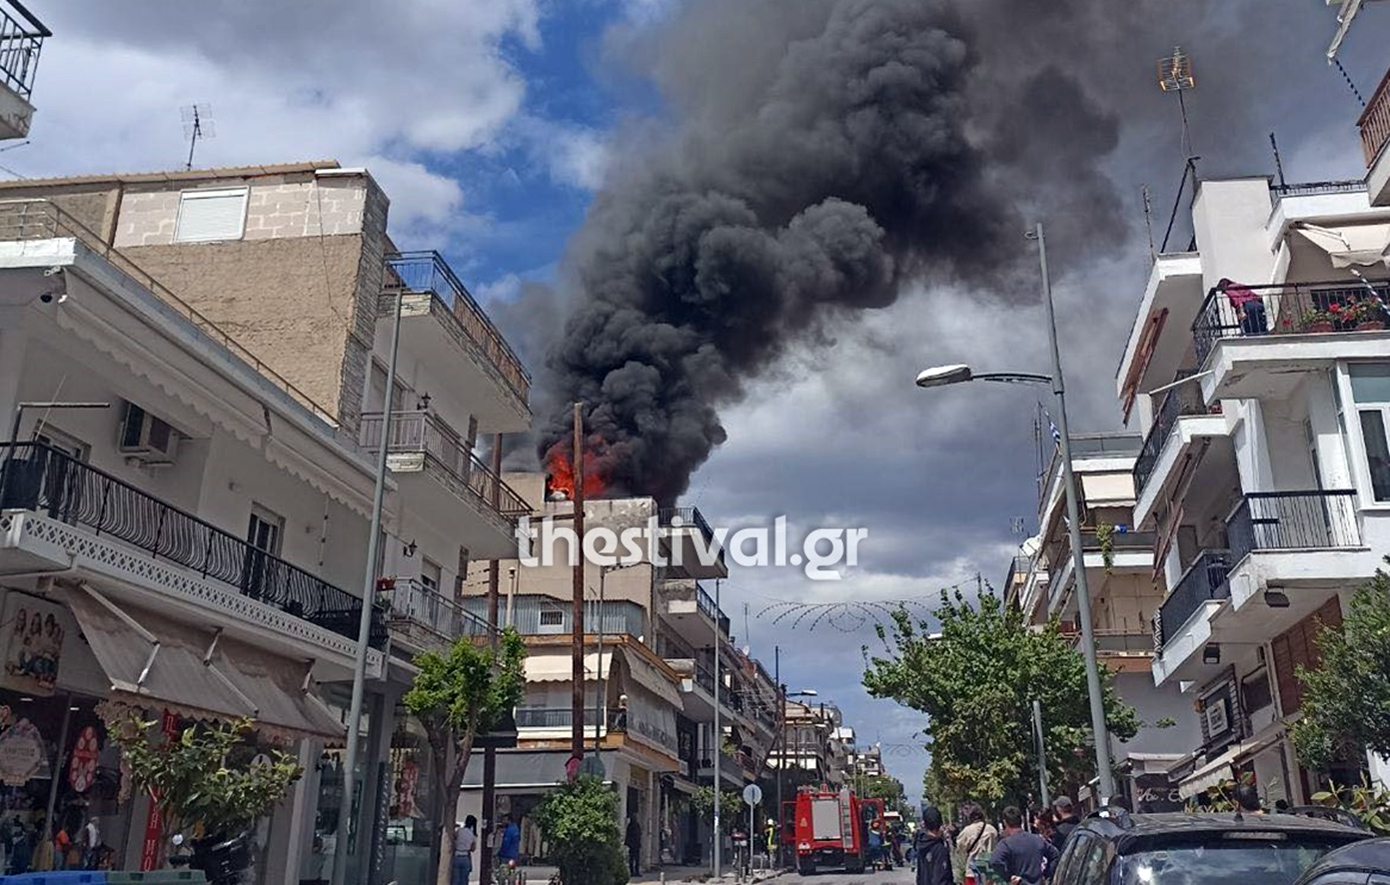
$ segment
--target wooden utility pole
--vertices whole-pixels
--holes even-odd
[[[484,749],[482,795],[482,835],[481,843],[485,848],[480,853],[480,882],[492,882],[493,853],[490,849],[496,820],[495,811],[496,748],[490,745]],[[488,581],[487,606],[487,618],[491,648],[495,660],[499,645],[499,594],[500,562],[495,559],[490,562]],[[494,480],[492,488],[491,503],[494,510],[500,508],[500,494],[502,455],[502,434],[496,434],[493,441],[492,462]]]
[[[573,762],[571,767],[576,773],[584,755],[585,676],[584,669],[584,611],[585,565],[583,551],[584,529],[584,443],[582,403],[575,403],[573,409],[573,451],[572,455],[573,495],[573,513],[576,551],[573,575],[572,602],[572,727],[571,741]],[[601,671],[601,651],[599,665]]]

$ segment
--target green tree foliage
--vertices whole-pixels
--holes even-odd
[[[1297,675],[1303,686],[1301,720],[1292,727],[1293,739],[1300,761],[1309,768],[1324,769],[1333,761],[1359,757],[1367,748],[1379,755],[1390,755],[1390,576],[1381,570],[1356,593],[1340,630],[1324,630],[1317,639],[1322,662],[1316,670],[1298,669]]]
[[[893,699],[928,716],[928,744],[933,760],[925,781],[929,802],[950,807],[968,800],[994,805],[1028,796],[1036,783],[1036,755],[1032,736],[1031,703],[1036,697],[1042,705],[1050,781],[1055,787],[1073,788],[1095,776],[1094,752],[1088,744],[1090,717],[1083,655],[1059,632],[1055,621],[1036,632],[1028,628],[1016,607],[1005,606],[996,595],[985,594],[972,606],[960,592],[942,594],[942,604],[934,614],[940,625],[938,639],[928,621],[916,621],[905,611],[895,611],[890,626],[878,628],[885,654],[866,657],[865,686],[874,697]],[[1135,710],[1121,701],[1108,674],[1103,674],[1107,725],[1114,739],[1129,740],[1140,726]]]
[[[691,796],[690,803],[692,808],[701,820],[712,823],[714,806],[714,787],[699,786]],[[747,811],[739,792],[723,791],[721,795],[721,822],[727,827],[731,820],[738,820],[740,814]]]
[[[899,780],[886,775],[873,775],[855,779],[855,789],[862,798],[885,800],[885,810],[902,812],[906,803],[904,786]]]
[[[525,688],[524,663],[527,651],[522,638],[510,628],[502,634],[496,650],[469,637],[458,638],[446,654],[427,652],[414,659],[419,672],[412,687],[401,699],[406,709],[422,723],[434,760],[434,796],[439,797],[436,812],[441,844],[437,873],[437,885],[448,885],[454,844],[457,789],[467,765],[476,736],[493,728],[522,699]]]
[[[269,763],[253,761],[262,751],[242,739],[253,729],[253,720],[248,718],[229,723],[196,724],[169,738],[156,722],[132,718],[111,731],[113,739],[121,747],[135,787],[149,795],[159,809],[168,832],[180,832],[198,826],[206,836],[229,836],[249,827],[269,813],[304,772],[294,756],[280,751],[271,751]]]
[[[629,877],[617,821],[618,799],[616,793],[596,777],[581,775],[573,781],[560,785],[549,793],[536,808],[535,817],[543,832],[550,858],[558,866],[561,885],[626,885]]]

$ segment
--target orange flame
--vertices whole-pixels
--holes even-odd
[[[575,488],[575,476],[572,463],[562,444],[557,444],[548,451],[545,461],[548,474],[550,491],[563,493],[567,499],[573,499]],[[602,497],[607,487],[600,472],[596,452],[586,451],[584,455],[584,479],[583,490],[586,500]]]

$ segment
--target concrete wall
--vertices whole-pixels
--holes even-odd
[[[1204,288],[1208,290],[1224,277],[1255,286],[1270,282],[1274,269],[1274,255],[1270,252],[1264,233],[1264,227],[1272,208],[1268,179],[1264,177],[1202,182],[1193,205],[1193,223],[1197,246],[1202,258]]]
[[[1151,629],[1153,614],[1161,603],[1164,593],[1163,587],[1155,584],[1150,574],[1142,573],[1116,573],[1107,577],[1099,591],[1095,595],[1095,605],[1093,609],[1093,625],[1098,630],[1112,630],[1133,633],[1146,632]]]
[[[1115,687],[1124,701],[1135,707],[1142,725],[1134,739],[1123,743],[1117,741],[1114,750],[1116,755],[1122,757],[1128,753],[1146,753],[1184,755],[1201,744],[1200,724],[1193,709],[1191,696],[1183,695],[1175,683],[1155,688],[1150,672],[1120,673],[1115,676]],[[1166,729],[1157,726],[1166,719],[1174,720],[1177,724]]]

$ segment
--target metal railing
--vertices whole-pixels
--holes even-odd
[[[1390,139],[1390,71],[1388,70],[1357,122],[1366,163],[1368,167],[1372,166],[1382,150]]]
[[[44,38],[53,36],[51,31],[45,26],[17,0],[7,0],[6,5],[20,15],[22,22],[11,15],[8,9],[0,7],[0,77],[8,87],[27,102],[31,98],[32,88]]]
[[[1163,602],[1155,616],[1154,649],[1160,651],[1177,636],[1179,630],[1194,613],[1209,600],[1228,598],[1229,594],[1227,577],[1232,560],[1231,552],[1226,550],[1205,550],[1199,555]]]
[[[700,531],[708,544],[712,547],[716,538],[712,528],[702,513],[697,507],[688,507],[671,507],[659,509],[658,517],[660,526],[669,528],[674,527],[675,521],[679,519],[682,527],[694,527]],[[725,550],[721,547],[718,552],[718,559],[721,564],[725,562]]]
[[[528,402],[531,379],[521,360],[440,254],[434,250],[389,254],[385,260],[384,291],[391,294],[410,293],[429,293],[447,307],[469,340],[478,347],[516,395],[524,402]]]
[[[493,494],[497,495],[497,513],[512,521],[532,510],[519,495],[468,449],[461,437],[445,423],[427,411],[393,412],[388,437],[388,451],[395,453],[423,453],[432,457],[451,475],[464,484],[483,506],[492,508]],[[380,447],[385,422],[382,412],[362,414],[359,432],[359,445],[372,453]]]
[[[1271,191],[1276,200],[1294,197],[1367,192],[1368,186],[1363,178],[1353,180],[1338,180],[1275,185],[1271,186]]]
[[[1190,382],[1171,389],[1165,395],[1133,468],[1136,495],[1141,496],[1155,468],[1162,450],[1180,417],[1204,415],[1209,413],[1198,385]],[[1180,370],[1174,380],[1179,381],[1196,374],[1196,369]]]
[[[489,636],[492,631],[486,620],[467,610],[461,602],[447,597],[414,578],[388,577],[378,581],[378,600],[390,605],[390,617],[403,619],[416,623],[449,640],[464,637]]]
[[[31,511],[117,539],[150,554],[151,558],[166,560],[232,586],[242,594],[356,641],[362,600],[288,562],[52,447],[37,443],[23,443],[6,456],[0,483],[0,508]],[[379,607],[373,614],[372,646],[382,649],[387,635]]]
[[[514,712],[515,722],[518,728],[553,729],[570,728],[573,722],[572,711],[571,707],[557,708],[531,708],[517,707]],[[592,712],[590,708],[586,713],[586,720]],[[591,732],[593,723],[588,723]]]
[[[701,587],[697,585],[696,601],[698,609],[707,617],[717,625],[720,632],[727,637],[730,629],[730,619],[716,605],[712,597]]]
[[[1098,628],[1094,630],[1095,647],[1100,652],[1123,653],[1151,653],[1154,649],[1154,638],[1151,631],[1139,629],[1116,629]]]
[[[103,258],[178,313],[196,329],[278,388],[298,404],[331,426],[339,426],[336,417],[284,377],[261,361],[249,350],[120,252],[114,249],[99,236],[50,201],[41,199],[0,201],[0,241],[15,241],[72,237]]]
[[[1348,489],[1247,493],[1227,522],[1228,543],[1234,563],[1255,550],[1281,550],[1361,547],[1361,539],[1356,510],[1355,490]]]
[[[1258,297],[1258,304],[1241,309],[1232,304],[1229,295],[1214,288],[1210,290],[1192,326],[1198,366],[1203,364],[1219,339],[1228,338],[1322,332],[1343,332],[1366,328],[1384,327],[1389,317],[1382,315],[1357,322],[1336,320],[1331,308],[1364,307],[1363,302],[1390,299],[1390,283],[1348,285],[1345,281],[1253,286],[1244,286]]]

